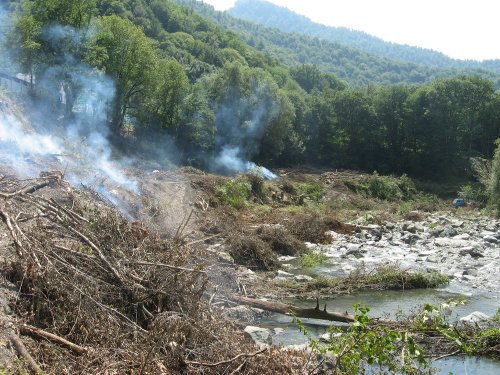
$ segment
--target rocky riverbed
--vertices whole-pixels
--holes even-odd
[[[500,296],[500,221],[478,216],[462,216],[446,214],[431,214],[419,221],[406,221],[388,222],[382,225],[365,224],[367,217],[357,221],[359,232],[352,235],[332,233],[332,242],[326,245],[308,244],[314,251],[323,253],[329,260],[311,270],[313,273],[334,276],[346,275],[359,267],[363,267],[369,270],[386,263],[398,263],[402,268],[420,272],[440,272],[450,277],[450,290],[465,293],[492,293]],[[281,258],[290,273],[296,274],[303,273],[292,258]]]

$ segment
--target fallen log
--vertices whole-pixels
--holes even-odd
[[[317,319],[347,323],[351,323],[355,321],[355,317],[347,312],[343,313],[337,312],[330,312],[326,310],[326,304],[322,311],[319,307],[319,301],[317,301],[315,308],[302,308],[280,302],[272,301],[265,301],[257,299],[235,295],[233,295],[229,298],[235,302],[264,310],[286,315],[289,315],[301,318],[308,318]]]
[[[24,325],[20,327],[20,332],[27,335],[48,340],[70,349],[79,354],[83,354],[87,353],[88,349],[81,346],[73,343],[61,337],[51,333],[35,327],[28,325]]]
[[[30,354],[18,336],[12,333],[9,338],[17,352],[19,357],[24,361],[31,371],[31,373],[35,375],[42,374],[42,370],[37,363]]]

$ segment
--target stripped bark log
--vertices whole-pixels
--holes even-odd
[[[28,325],[24,325],[20,327],[20,332],[24,334],[39,338],[45,339],[58,344],[67,348],[79,354],[83,354],[87,353],[88,349],[73,343],[61,337],[51,333],[35,327]]]
[[[19,356],[22,357],[33,374],[37,375],[43,373],[41,369],[37,363],[30,354],[18,336],[12,333],[9,338],[11,342],[16,350]]]
[[[345,313],[335,312],[330,312],[326,310],[326,305],[322,311],[319,307],[319,302],[318,300],[315,308],[302,308],[274,301],[265,301],[252,298],[235,295],[231,295],[230,299],[238,303],[248,305],[252,307],[259,308],[264,310],[286,315],[290,315],[302,318],[308,318],[317,319],[347,323],[351,323],[355,321],[355,317],[346,312]]]
[[[24,256],[24,248],[16,232],[12,223],[12,220],[8,214],[0,210],[0,216],[7,226],[10,232],[12,238],[14,242],[18,254],[22,259]]]

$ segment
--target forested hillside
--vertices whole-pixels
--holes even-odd
[[[277,59],[256,49],[264,33],[258,25],[244,32],[254,43],[247,44],[232,31],[225,31],[213,22],[198,15],[189,7],[182,7],[165,0],[26,0],[10,2],[13,22],[4,44],[4,51],[19,64],[18,70],[35,77],[34,93],[44,92],[42,99],[64,104],[59,120],[68,126],[77,118],[89,127],[109,126],[109,138],[128,139],[120,144],[125,153],[135,151],[137,147],[163,161],[173,155],[178,162],[221,172],[246,171],[253,161],[266,166],[281,166],[304,163],[336,168],[355,168],[363,170],[437,177],[464,173],[471,156],[492,157],[495,139],[500,136],[500,95],[494,91],[494,82],[478,76],[464,76],[438,79],[420,86],[401,84],[385,87],[375,85],[365,77],[370,85],[362,89],[350,88],[333,74],[323,72],[314,65],[283,66]],[[105,118],[98,118],[96,108],[105,105]],[[322,49],[311,42],[309,48],[321,55]],[[222,20],[235,20],[224,14],[213,13]],[[304,41],[303,37],[292,35],[291,40]],[[369,71],[368,66],[360,64],[359,71]],[[386,60],[380,60],[380,69],[386,68]],[[275,38],[285,38],[276,30]]]
[[[342,27],[331,27],[316,23],[305,17],[295,13],[286,8],[278,6],[263,0],[238,0],[228,13],[234,16],[270,27],[274,27],[286,32],[292,32],[327,40],[363,50],[363,51],[387,58],[435,67],[447,68],[452,67],[463,69],[488,69],[500,74],[500,60],[488,60],[483,62],[471,61],[465,61],[451,58],[442,53],[429,49],[388,42],[363,32]]]
[[[294,33],[288,33],[275,28],[268,27],[234,17],[226,12],[218,12],[211,6],[196,0],[173,0],[177,3],[191,7],[198,13],[216,22],[226,30],[232,30],[247,43],[255,48],[278,58],[281,63],[288,66],[294,66],[300,64],[313,64],[318,66],[321,70],[333,73],[353,87],[364,87],[370,84],[392,85],[401,83],[418,84],[429,82],[437,78],[451,77],[463,74],[477,74],[485,78],[495,81],[496,87],[500,88],[500,76],[491,70],[465,67],[459,69],[450,65],[442,68],[427,66],[406,61],[402,59],[392,59],[366,52],[358,48],[325,39]]]

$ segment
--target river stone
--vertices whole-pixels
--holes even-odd
[[[358,259],[363,257],[364,255],[367,251],[363,249],[352,249],[354,250],[349,250],[345,255],[345,257],[352,256]]]
[[[426,261],[430,263],[439,263],[439,259],[434,255],[432,255],[427,257]]]
[[[413,245],[417,243],[417,241],[421,240],[421,238],[419,235],[415,234],[408,234],[404,236],[401,239],[403,242],[409,245]]]
[[[464,223],[464,221],[458,221],[454,222],[450,225],[454,228],[459,228],[463,227]]]
[[[312,277],[305,275],[297,275],[295,276],[294,277],[294,281],[299,282],[305,282],[312,281],[313,279]]]
[[[447,225],[443,230],[440,235],[442,237],[453,237],[457,235],[458,234],[457,230],[450,225]]]
[[[245,337],[250,340],[254,341],[257,346],[262,349],[267,348],[272,344],[272,337],[271,332],[269,329],[253,326],[247,326],[244,330]]]
[[[486,322],[490,320],[491,318],[487,315],[479,311],[476,311],[464,317],[460,318],[460,322],[472,324],[478,324]]]
[[[253,310],[249,306],[239,305],[238,306],[227,308],[223,310],[223,315],[233,320],[237,320],[241,321],[248,322],[252,321],[255,317],[255,314]]]
[[[290,273],[280,270],[278,270],[277,273],[277,275],[275,279],[280,280],[290,280],[294,278],[294,275]]]
[[[467,275],[477,277],[478,275],[478,270],[473,268],[469,268],[463,271],[463,275]]]
[[[309,343],[299,344],[283,346],[281,350],[286,351],[290,350],[297,351],[301,351],[312,352],[312,349]]]
[[[484,238],[485,237],[491,237],[489,236],[495,237],[496,235],[495,231],[489,231],[485,230],[483,231],[479,234],[479,236]]]
[[[385,223],[385,228],[389,230],[393,230],[396,226],[396,224],[392,222],[389,222]]]
[[[443,231],[445,229],[441,227],[433,229],[429,232],[429,236],[432,237],[439,237]]]
[[[495,244],[499,242],[498,239],[493,236],[485,236],[483,239],[484,241]]]
[[[445,247],[462,247],[460,248],[466,247],[470,245],[470,242],[465,240],[458,239],[452,238],[444,238],[440,237],[442,238],[436,238],[434,242],[436,246]]]
[[[417,226],[415,224],[411,223],[404,223],[402,229],[405,231],[412,233],[416,233],[418,230]]]
[[[465,247],[461,250],[460,251],[460,255],[465,256],[465,255],[469,255],[473,258],[475,259],[484,257],[483,253],[477,249],[473,247]]]
[[[234,264],[234,260],[232,256],[226,252],[222,251],[221,251],[216,255],[218,255],[218,259],[220,263],[233,265]]]

